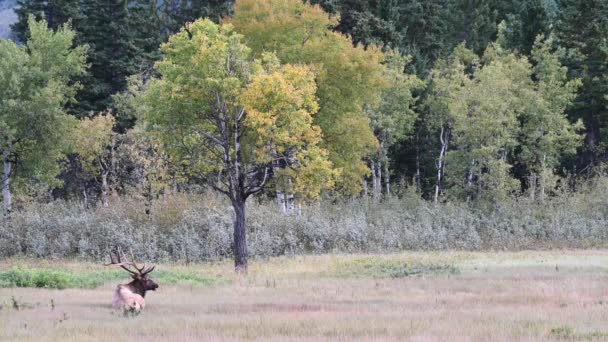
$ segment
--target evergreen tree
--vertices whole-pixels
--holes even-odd
[[[413,56],[413,61],[409,66],[410,70],[418,74],[424,74],[436,59],[449,52],[451,46],[449,46],[448,4],[447,0],[409,0],[403,1],[389,0],[385,1],[365,0],[346,0],[341,2],[339,9],[340,21],[336,29],[341,32],[351,36],[354,43],[385,45],[400,51],[405,55]]]
[[[580,167],[596,163],[606,155],[606,144],[608,140],[608,101],[606,97],[608,90],[608,2],[601,0],[562,0],[560,4],[560,13],[555,32],[558,45],[566,49],[566,53],[563,59],[563,63],[568,69],[570,78],[581,78],[583,85],[573,107],[569,112],[572,119],[582,118],[586,129],[586,145],[583,154],[579,156]]]
[[[29,15],[33,15],[38,20],[45,19],[50,29],[57,30],[62,25],[70,20],[78,20],[80,15],[79,6],[79,0],[18,0],[18,6],[15,10],[18,16],[18,21],[12,27],[13,32],[17,39],[23,42],[27,41],[29,35],[28,28],[28,19]]]
[[[495,4],[501,0],[451,0],[450,6],[451,20],[451,29],[454,35],[453,40],[458,43],[465,42],[466,47],[479,54],[483,52],[490,42],[494,40],[496,36],[497,26],[499,19],[499,14]]]
[[[160,44],[164,41],[163,26],[162,21],[160,17],[158,0],[137,0],[129,5],[129,14],[128,19],[130,39],[135,47],[135,58],[134,65],[141,70],[151,70],[155,61],[160,60]]]
[[[192,22],[199,18],[208,18],[217,23],[223,18],[231,15],[233,10],[235,0],[197,0],[193,1],[173,0],[167,0],[162,2],[162,16],[165,33],[170,34],[177,32],[184,27],[186,23]]]
[[[102,112],[111,107],[111,95],[123,90],[126,85],[126,77],[140,71],[140,66],[136,65],[136,57],[137,50],[131,40],[129,29],[129,12],[127,0],[83,0],[82,7],[83,18],[75,24],[79,34],[79,42],[90,46],[89,60],[90,66],[90,72],[82,81],[84,86],[78,97],[79,103],[75,110],[81,117],[92,112]]]
[[[517,50],[521,53],[527,55],[530,53],[537,37],[540,34],[548,35],[551,31],[551,29],[557,18],[558,11],[557,6],[554,0],[530,0],[526,1],[515,1],[512,12],[506,16],[505,47]]]

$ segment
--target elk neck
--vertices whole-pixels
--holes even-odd
[[[140,295],[143,297],[145,297],[146,289],[144,288],[144,284],[139,280],[132,280],[131,282],[127,284],[127,285],[131,291]]]

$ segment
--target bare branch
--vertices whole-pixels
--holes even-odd
[[[245,198],[249,197],[251,195],[263,190],[270,177],[269,176],[270,167],[265,165],[264,170],[264,175],[262,180],[257,186],[253,187],[252,186],[249,190],[245,191]]]

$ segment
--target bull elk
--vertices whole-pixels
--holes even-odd
[[[139,313],[145,306],[145,292],[150,290],[154,291],[158,288],[158,284],[148,278],[148,274],[154,270],[155,266],[146,267],[146,266],[139,267],[132,261],[126,259],[121,249],[117,248],[115,253],[110,253],[110,260],[112,261],[104,266],[119,266],[131,274],[133,280],[127,284],[122,284],[118,285],[113,294],[112,307],[116,309],[122,308],[125,314],[129,313]]]

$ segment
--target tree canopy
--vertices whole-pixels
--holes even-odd
[[[328,150],[330,160],[342,172],[338,182],[338,187],[348,193],[358,193],[361,188],[361,177],[367,175],[369,171],[363,159],[371,154],[377,147],[377,142],[370,127],[370,121],[364,110],[365,104],[374,104],[378,102],[382,91],[390,85],[385,78],[384,56],[379,48],[371,46],[366,49],[362,46],[353,46],[351,39],[328,29],[337,23],[336,19],[328,16],[320,7],[308,5],[298,0],[267,0],[263,1],[241,0],[236,3],[234,16],[228,20],[238,32],[244,35],[255,56],[260,56],[266,51],[273,51],[282,63],[311,65],[316,75],[317,94],[320,109],[313,122],[323,130],[322,146]]]
[[[188,177],[202,181],[230,199],[235,211],[235,266],[246,271],[247,255],[245,236],[245,204],[248,197],[262,190],[272,176],[292,177],[295,185],[293,191],[311,196],[317,196],[321,188],[330,187],[336,174],[325,150],[319,146],[322,132],[312,121],[319,107],[315,97],[316,86],[311,68],[303,65],[281,64],[273,54],[265,53],[256,59],[240,34],[236,33],[230,24],[217,25],[209,20],[198,20],[171,37],[161,48],[165,57],[155,66],[160,77],[151,82],[145,92],[146,118],[166,143],[166,150],[171,159]],[[273,174],[273,164],[278,162],[285,166],[277,175]]]
[[[56,176],[60,170],[59,162],[64,156],[70,142],[70,136],[76,126],[76,120],[65,112],[65,105],[73,100],[79,84],[73,80],[86,72],[86,46],[73,46],[75,34],[67,24],[59,28],[56,32],[48,28],[45,20],[36,21],[31,15],[28,22],[30,35],[24,47],[9,41],[0,39],[0,145],[4,165],[3,176],[4,208],[9,212],[11,208],[10,187],[9,180],[17,176],[49,184],[56,184]]]

